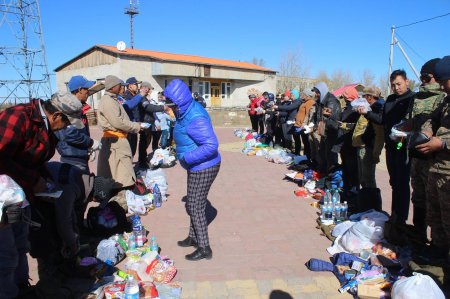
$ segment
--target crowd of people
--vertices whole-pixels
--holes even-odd
[[[258,132],[261,142],[269,145],[280,146],[298,156],[302,150],[313,168],[323,175],[333,176],[342,171],[343,182],[342,199],[354,204],[355,210],[382,209],[381,193],[376,181],[375,170],[384,146],[392,194],[391,221],[396,232],[404,232],[412,200],[414,233],[424,246],[422,254],[425,258],[442,260],[448,265],[450,242],[450,221],[444,216],[449,204],[450,178],[449,126],[450,56],[429,60],[421,68],[421,85],[417,92],[410,90],[408,77],[404,70],[395,70],[390,74],[391,94],[385,99],[377,86],[368,86],[358,91],[354,85],[349,85],[340,93],[332,93],[323,81],[310,88],[288,90],[283,94],[249,92],[248,112],[253,131]],[[431,227],[431,241],[427,240],[427,226]]]
[[[101,97],[97,113],[98,124],[103,132],[101,140],[95,140],[90,135],[87,113],[90,109],[87,100],[95,83],[79,75],[71,77],[67,85],[68,92],[57,91],[49,100],[33,99],[28,103],[9,107],[0,113],[0,174],[11,178],[23,191],[27,200],[3,209],[0,226],[0,298],[72,298],[68,289],[62,286],[65,275],[73,275],[79,254],[81,237],[91,234],[98,234],[85,217],[88,202],[98,202],[101,209],[107,208],[116,215],[118,222],[126,218],[126,208],[111,204],[110,199],[122,191],[137,190],[136,170],[149,169],[148,146],[154,151],[159,148],[166,149],[177,143],[176,153],[177,159],[188,175],[187,211],[191,220],[187,239],[177,243],[182,247],[195,247],[195,251],[185,257],[193,261],[212,257],[212,251],[209,245],[208,228],[205,211],[209,190],[219,171],[221,158],[218,149],[218,143],[208,114],[204,108],[207,104],[198,94],[194,96],[182,80],[173,80],[164,91],[156,92],[148,81],[140,82],[133,76],[124,81],[113,75],[106,76],[104,83],[105,94]],[[36,288],[29,289],[28,251],[37,260],[39,279]],[[97,158],[97,170],[95,175],[89,167],[89,162]],[[50,161],[57,150],[60,155],[60,161]],[[133,156],[137,153],[138,157],[137,167],[133,167]]]

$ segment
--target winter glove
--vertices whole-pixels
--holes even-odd
[[[94,140],[92,141],[94,141],[93,144],[90,149],[92,150],[90,151],[96,151],[101,149],[102,145],[100,141]]]

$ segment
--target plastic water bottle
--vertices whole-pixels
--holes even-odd
[[[157,208],[161,207],[162,203],[162,196],[160,190],[157,183],[154,187],[153,190],[153,202],[155,207]]]
[[[133,276],[128,276],[126,280],[125,291],[124,289],[125,297],[123,298],[128,299],[139,299],[139,286],[137,282],[134,278]]]
[[[139,231],[143,230],[143,226],[140,218],[139,215],[133,215],[132,217],[131,215],[132,225],[133,231]]]
[[[151,251],[155,251],[158,252],[159,247],[155,237],[154,235],[151,239],[150,245],[150,249]]]
[[[334,193],[333,192],[332,200],[335,205],[338,203],[340,203],[340,195],[338,191],[336,189]]]
[[[326,214],[324,215],[326,215],[325,219],[328,220],[332,220],[333,216],[332,215],[332,207],[330,203],[328,203],[327,206],[326,210]]]
[[[326,202],[327,204],[331,204],[332,202],[332,196],[329,190],[327,188],[325,195]]]
[[[347,201],[344,201],[341,211],[341,217],[343,220],[347,220],[347,218],[348,206]]]
[[[327,208],[326,204],[324,203],[321,208],[321,218],[322,220],[326,220],[326,216]]]
[[[338,201],[338,203],[336,203],[335,208],[335,215],[336,223],[337,223],[341,222],[342,218],[341,212],[342,210],[341,205]]]
[[[132,232],[129,236],[128,241],[128,248],[129,250],[133,250],[136,249],[136,241],[135,236]]]

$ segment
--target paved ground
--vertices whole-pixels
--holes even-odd
[[[295,185],[283,179],[287,166],[273,164],[260,157],[248,157],[240,152],[243,142],[233,136],[233,130],[229,128],[216,128],[221,143],[222,167],[210,193],[209,199],[212,205],[219,212],[209,228],[211,245],[214,255],[213,259],[209,261],[188,262],[183,257],[193,249],[177,247],[176,241],[187,237],[189,220],[185,212],[184,204],[181,200],[186,193],[186,172],[179,166],[166,170],[170,195],[163,207],[152,212],[144,218],[144,224],[157,238],[163,254],[173,258],[179,271],[176,279],[183,284],[183,298],[351,298],[346,294],[338,294],[338,282],[331,273],[310,272],[303,264],[311,258],[329,259],[329,256],[325,250],[331,243],[315,228],[316,210],[310,206],[311,200],[299,199],[294,195]],[[382,191],[385,209],[389,211],[391,196],[385,167],[382,162],[376,174]],[[99,129],[92,128],[93,135],[98,137]],[[32,276],[36,277],[36,271],[32,268]]]

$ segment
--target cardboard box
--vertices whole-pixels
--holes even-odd
[[[368,284],[359,284],[358,287],[358,297],[361,299],[379,299],[382,293],[381,288],[381,284],[370,285]]]

